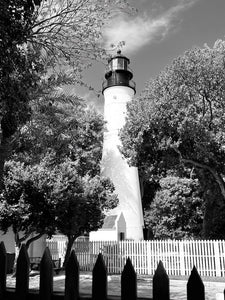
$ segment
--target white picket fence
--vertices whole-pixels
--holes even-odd
[[[176,240],[152,240],[150,241],[127,241],[115,242],[111,241],[105,242],[75,242],[73,248],[78,258],[81,270],[88,271],[92,270],[98,254],[102,252],[109,273],[121,273],[127,257],[129,256],[135,269],[138,274],[146,274],[153,275],[160,259],[162,261],[168,275],[180,276],[184,275],[189,276],[194,265],[201,276],[216,276],[221,277],[225,276],[225,240],[184,240],[180,241]],[[52,239],[47,241],[47,245],[55,258],[57,254],[63,261],[66,245],[66,238],[61,236],[56,236]]]
[[[53,260],[56,260],[60,258],[62,263],[64,261],[65,251],[66,251],[67,237],[63,235],[52,235],[54,236],[50,239],[46,239],[46,245],[50,250],[52,257]]]

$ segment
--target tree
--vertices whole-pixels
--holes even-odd
[[[45,58],[45,63],[55,72],[51,72],[50,79],[54,81],[56,79],[60,81],[62,78],[68,82],[75,82],[80,81],[81,72],[94,60],[101,60],[106,57],[106,50],[102,45],[102,31],[103,27],[115,14],[122,13],[131,13],[135,11],[128,3],[128,1],[116,0],[59,0],[48,0],[42,2],[36,11],[36,20],[32,27],[32,34],[28,41],[34,46],[41,47]]]
[[[4,189],[0,203],[1,207],[0,214],[0,229],[5,232],[12,226],[15,236],[16,244],[19,248],[21,242],[26,240],[27,247],[37,238],[44,234],[50,235],[59,231],[68,236],[68,243],[65,262],[68,258],[75,238],[79,236],[83,230],[87,232],[99,228],[103,221],[106,211],[116,206],[119,201],[114,193],[114,188],[109,179],[100,176],[100,165],[102,149],[104,125],[103,117],[87,107],[83,101],[74,96],[65,98],[62,94],[55,94],[33,103],[31,120],[21,128],[20,134],[14,142],[12,159],[5,171]]]
[[[60,170],[56,174],[57,178],[55,182],[54,189],[52,196],[57,201],[56,208],[56,228],[62,233],[67,236],[68,240],[64,263],[64,267],[68,260],[75,239],[84,232],[88,232],[99,229],[103,223],[106,211],[115,207],[118,203],[117,197],[114,193],[114,187],[109,179],[97,175],[93,177],[89,175],[83,176],[79,176],[76,171],[76,166],[72,161],[68,161],[60,166]]]
[[[0,134],[0,190],[3,185],[3,171],[5,161],[11,157],[11,143],[19,129],[30,117],[30,102],[34,99],[40,98],[62,84],[77,83],[84,84],[81,78],[82,71],[89,66],[93,60],[100,60],[106,53],[101,44],[101,31],[104,24],[118,11],[131,11],[126,1],[106,0],[48,0],[44,1],[38,0],[11,0],[0,2],[0,39],[1,43],[0,50],[0,121],[1,125]]]
[[[154,234],[154,238],[164,239],[165,238],[173,239],[192,238],[200,238],[201,234],[204,210],[203,203],[201,196],[201,192],[198,181],[196,179],[186,178],[181,178],[174,176],[168,176],[160,180],[160,188],[156,193],[155,197],[149,208],[145,213],[144,219],[146,224],[151,228]]]
[[[12,138],[20,124],[24,124],[30,115],[28,103],[30,99],[29,91],[32,90],[39,78],[37,74],[38,64],[37,58],[28,49],[26,50],[24,46],[27,42],[27,38],[32,30],[34,6],[32,1],[18,0],[16,1],[10,0],[8,1],[1,1],[0,8],[0,78],[0,122],[1,126],[0,131],[0,190],[2,187],[2,181],[4,164],[11,152],[11,142]]]
[[[195,48],[184,53],[184,55],[179,57],[153,80],[149,82],[141,98],[135,100],[129,105],[127,122],[121,134],[124,155],[129,159],[130,164],[139,166],[146,179],[157,176],[165,176],[168,170],[182,169],[184,166],[190,168],[197,176],[204,192],[205,208],[203,227],[203,236],[210,238],[225,236],[224,227],[225,193],[224,175],[225,171],[224,166],[225,152],[224,148],[225,142],[224,138],[225,126],[224,116],[225,110],[224,98],[225,92],[225,74],[224,70],[225,52],[225,41],[217,41],[213,47]]]
[[[68,237],[68,241],[64,264],[65,265],[69,257],[73,243],[78,236],[84,231],[88,232],[99,228],[102,224],[107,210],[114,208],[118,202],[117,196],[114,193],[114,187],[109,179],[96,175],[93,177],[89,175],[79,176],[76,170],[76,163],[68,159],[68,160],[55,166],[49,165],[46,161],[34,166],[26,166],[22,163],[11,161],[6,164],[5,187],[0,199],[0,227],[2,231],[6,233],[11,226],[15,235],[16,252],[17,254],[22,242],[28,249],[31,243],[45,234],[51,237],[51,235],[60,232],[64,234]]]
[[[12,161],[8,161],[5,168],[4,184],[4,188],[0,198],[0,228],[5,234],[11,226],[15,236],[15,243],[17,251],[20,247],[21,243],[25,243],[27,248],[35,240],[39,238],[44,234],[48,234],[50,237],[55,231],[55,200],[49,201],[53,185],[50,170],[45,167],[44,164],[33,166],[27,166],[23,163]]]

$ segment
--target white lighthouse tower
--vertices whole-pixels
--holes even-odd
[[[109,60],[103,84],[104,106],[104,118],[106,122],[107,130],[105,133],[104,138],[102,164],[102,174],[110,178],[114,184],[116,193],[119,199],[119,205],[109,213],[110,215],[116,217],[123,216],[125,221],[126,227],[123,238],[135,240],[143,239],[143,215],[140,191],[139,178],[137,168],[129,166],[119,150],[119,146],[121,146],[121,142],[119,138],[119,131],[125,123],[126,111],[126,106],[129,101],[131,101],[135,93],[135,83],[131,80],[133,76],[132,72],[128,66],[130,62],[128,58],[122,55],[120,50],[116,55]]]

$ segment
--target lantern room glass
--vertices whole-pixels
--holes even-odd
[[[118,70],[122,69],[123,70],[127,70],[127,60],[123,58],[115,58],[114,59],[113,58],[111,62],[111,66],[110,66],[112,71],[114,70]]]

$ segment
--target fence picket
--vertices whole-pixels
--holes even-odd
[[[185,275],[185,269],[184,254],[184,248],[183,241],[179,241],[179,251],[180,255],[179,253],[180,261],[180,274],[177,275]]]
[[[221,269],[221,275],[222,277],[225,276],[225,242],[220,240],[219,243],[219,253],[220,257]]]
[[[216,255],[214,255],[213,242],[215,241],[210,241],[208,242],[210,246],[209,249],[208,257],[210,272],[208,273],[212,274],[213,272],[214,266],[214,262],[211,258],[211,257]],[[218,259],[220,262],[220,255],[218,250]],[[219,274],[220,277],[221,273],[220,275],[221,271]],[[216,275],[215,273],[214,276]],[[219,246],[219,243],[218,244]],[[219,248],[218,249],[219,251]]]
[[[29,262],[29,258],[25,244],[22,244],[17,261],[16,268],[16,295],[17,299],[24,300],[28,297],[27,296],[29,288],[29,267],[30,263]]]
[[[205,241],[205,245],[204,249],[205,255],[205,259],[206,265],[205,263],[206,276],[209,276],[210,272],[210,256],[209,258],[210,250],[210,241]]]
[[[208,241],[202,241],[202,258],[203,262],[202,264],[205,275],[206,276],[208,276],[207,267],[207,246],[206,242]],[[194,261],[192,265],[192,266],[195,265],[196,265]]]
[[[7,255],[4,243],[2,241],[0,244],[0,299],[4,299],[4,297],[6,289],[6,285],[7,261]]]
[[[51,256],[49,248],[47,247],[45,250],[41,260],[40,267],[40,288],[39,292],[40,296],[40,300],[51,300],[53,292],[53,265]]]
[[[200,260],[201,268],[203,276],[207,276],[206,264],[205,263],[206,256],[205,252],[206,254],[205,247],[206,249],[205,241],[200,241],[201,251]],[[200,266],[198,266],[198,269],[200,269]]]
[[[215,258],[216,274],[216,276],[220,276],[220,267],[219,254],[219,250],[218,241],[216,241],[218,240],[214,241],[214,244]]]
[[[101,253],[99,253],[99,254],[93,269],[92,289],[92,299],[95,300],[106,300],[107,298],[107,271],[106,266]]]
[[[191,272],[187,285],[187,300],[205,300],[205,292],[204,285],[201,279],[195,266],[194,266]]]
[[[137,278],[136,273],[133,266],[131,261],[129,257],[128,257],[125,265],[121,275],[121,300],[128,300],[126,299],[132,300],[136,300],[137,298]]]
[[[164,268],[162,261],[159,261],[157,268],[153,277],[153,300],[169,300],[169,278]]]
[[[74,250],[72,250],[67,264],[65,270],[65,300],[78,300],[79,298],[79,264]]]
[[[202,259],[199,249],[201,247],[201,243],[199,246],[199,244],[196,240],[195,242],[196,254],[196,265],[197,269],[202,271]]]

